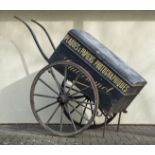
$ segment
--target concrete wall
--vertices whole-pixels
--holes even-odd
[[[77,28],[82,29],[90,33],[113,51],[129,65],[142,75],[148,82],[147,86],[144,89],[131,104],[128,109],[129,113],[127,115],[123,115],[122,119],[122,123],[154,124],[155,124],[155,99],[154,95],[155,83],[155,28],[155,11],[79,11],[0,11],[0,86],[0,123],[33,123],[35,120],[31,111],[29,101],[29,89],[35,73],[47,64],[39,53],[30,34],[24,25],[14,19],[13,16],[16,15],[29,22],[36,33],[43,48],[50,57],[53,51],[44,34],[37,26],[27,20],[34,18],[44,25],[50,33],[54,41],[55,45],[58,45],[61,40],[70,28]]]

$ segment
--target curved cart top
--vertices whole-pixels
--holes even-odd
[[[69,31],[69,35],[70,35],[77,39],[76,40],[82,44],[84,44],[85,48],[86,46],[88,50],[90,50],[93,55],[94,55],[103,62],[116,73],[123,79],[128,83],[133,86],[142,86],[146,84],[146,80],[140,75],[138,73],[128,66],[110,50],[102,44],[92,36],[86,32],[74,29]]]

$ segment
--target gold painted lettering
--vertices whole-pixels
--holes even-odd
[[[93,55],[92,55],[90,51],[89,51],[85,48],[76,40],[74,38],[67,34],[64,39],[65,43],[76,52],[82,57],[95,67],[101,74],[109,80],[118,88],[125,93],[127,92],[130,87],[126,82],[125,82],[117,75],[108,67],[99,60]],[[107,93],[114,89],[111,88],[108,88],[104,87],[101,83],[97,82],[96,81],[96,86],[99,88],[103,90],[105,89]],[[79,71],[72,67],[68,67],[70,71],[72,71],[76,73],[77,74],[78,72]]]

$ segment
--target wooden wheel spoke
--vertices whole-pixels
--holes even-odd
[[[72,110],[71,112],[72,114],[75,110],[76,109],[81,105],[79,104],[74,107],[76,108]],[[87,99],[82,100],[85,101]]]
[[[78,90],[74,88],[70,88],[69,86],[64,86],[67,88],[69,88],[74,91],[78,92],[80,90]]]
[[[71,116],[70,110],[68,105],[66,105],[67,109],[68,109],[68,113],[73,126],[75,131],[77,131],[76,125],[75,124]]]
[[[83,115],[81,112],[80,112],[73,106],[69,103],[68,104],[74,109],[75,109],[76,112],[81,116],[83,116],[83,118],[88,121],[90,120],[84,116]]]
[[[87,103],[91,105],[95,105],[96,104],[92,101],[90,99]]]
[[[75,82],[79,85],[86,87],[87,87],[89,86],[79,81]]]
[[[80,74],[78,74],[75,79],[76,80],[73,80],[72,84],[69,88],[67,92],[69,94],[70,91],[73,87],[77,81],[80,76]]]
[[[57,92],[51,87],[43,80],[40,78],[39,81],[40,81],[51,90],[56,94],[59,95],[58,92]]]
[[[58,105],[52,114],[47,121],[46,124],[48,124],[51,120],[57,111],[60,106],[60,104],[58,104]]]
[[[62,131],[63,127],[63,118],[64,108],[65,107],[61,106],[61,112],[60,116],[61,114],[60,119],[60,131]]]
[[[78,99],[86,97],[83,95],[78,95],[80,96],[75,96],[69,98],[71,99]]]
[[[87,87],[82,89],[78,91],[77,92],[70,95],[71,97],[76,95],[82,92],[83,91],[88,90],[86,89],[90,88],[90,86]]]
[[[47,98],[57,99],[57,97],[48,95],[40,94],[35,93],[34,96]]]
[[[75,109],[72,109],[70,113],[72,114],[75,110],[76,109],[80,106],[80,104],[78,104],[75,108]]]
[[[39,112],[53,105],[57,103],[57,101],[54,102],[49,104],[43,107],[38,109],[38,110],[35,111],[38,112]]]
[[[85,102],[86,98],[84,101],[77,101],[78,103],[85,104],[96,105],[93,103],[89,102]],[[74,98],[71,98],[71,100],[76,101]]]
[[[85,107],[90,110],[92,111],[92,109],[87,107],[82,104],[82,103],[86,103],[87,102],[83,102],[77,101],[73,99],[72,100],[81,106],[85,108]]]
[[[86,107],[85,107],[80,120],[80,125],[82,123],[83,117],[85,113],[87,105],[86,103]]]
[[[49,70],[49,71],[56,83],[60,93],[61,89],[61,88],[60,84],[57,79],[55,75],[53,70],[52,69],[51,67]]]

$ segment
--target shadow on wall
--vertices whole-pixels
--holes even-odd
[[[0,82],[0,89],[2,89],[9,85],[9,84],[13,83],[18,80],[24,77],[29,75],[28,68],[26,64],[26,62],[22,53],[15,43],[11,40],[9,40],[1,36],[0,37],[0,59],[1,57],[0,66],[1,73]]]
[[[18,81],[2,90],[1,89],[0,96],[0,123],[32,123],[36,122],[30,107],[30,88],[35,75],[36,74],[32,74],[23,79]]]

